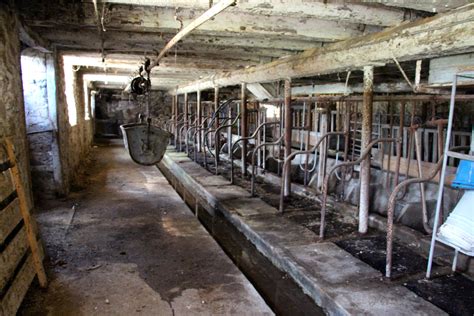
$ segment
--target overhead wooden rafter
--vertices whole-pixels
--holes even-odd
[[[228,11],[233,14],[248,13],[252,14],[282,16],[302,18],[303,17],[344,22],[383,26],[394,26],[406,20],[407,18],[416,18],[417,14],[413,12],[407,17],[406,10],[394,7],[376,6],[369,6],[358,3],[342,3],[339,1],[318,1],[296,0],[266,0],[263,4],[261,0],[237,0],[237,6]],[[99,2],[122,4],[130,4],[148,6],[195,9],[206,10],[209,5],[209,0],[104,0]]]
[[[184,86],[180,86],[175,92],[180,93],[209,89],[215,86],[227,86],[241,83],[266,82],[289,78],[310,76],[359,69],[369,65],[383,65],[390,62],[395,58],[400,61],[412,60],[427,58],[472,51],[474,50],[474,4],[451,12],[405,24],[374,34],[328,45],[322,48],[309,50],[299,54],[263,65],[235,71],[216,74],[208,78],[196,81]]]

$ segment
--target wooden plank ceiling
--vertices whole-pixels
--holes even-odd
[[[439,1],[433,0],[412,1],[396,0],[371,1],[309,0],[237,0],[235,5],[203,25],[179,43],[175,48],[152,73],[155,88],[168,89],[223,71],[236,70],[286,57],[310,48],[320,47],[326,44],[380,31],[386,28],[461,6],[469,2],[464,0]],[[101,86],[124,86],[145,56],[153,58],[167,42],[178,32],[182,25],[186,25],[205,11],[213,1],[205,0],[124,0],[98,1],[104,37],[103,46],[98,32],[93,2],[89,0],[74,1],[18,0],[17,4],[23,21],[27,28],[67,55],[71,64],[81,67],[86,80]],[[105,64],[102,60],[102,46],[105,57]]]

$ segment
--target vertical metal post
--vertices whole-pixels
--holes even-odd
[[[202,140],[200,128],[201,128],[202,116],[202,112],[201,95],[201,91],[199,90],[197,90],[197,99],[196,103],[197,111],[196,110],[197,119],[196,128],[198,129],[198,133],[196,134],[197,140],[197,145],[195,150],[196,150],[199,152],[201,152],[201,148]]]
[[[217,85],[214,89],[214,101],[215,129],[219,128],[220,123],[219,119],[220,114],[216,112],[219,106],[219,88]],[[218,148],[219,146],[220,148],[220,133],[216,133],[215,140],[214,139],[215,145],[214,143],[215,148],[216,156],[215,154],[216,174],[219,161]]]
[[[240,109],[241,118],[240,122],[241,128],[241,133],[240,137],[247,137],[248,127],[247,129],[248,114],[247,116],[246,91],[246,83],[242,83],[241,86],[241,98]],[[242,142],[241,158],[242,166],[242,175],[247,175],[246,161],[247,151],[247,141],[245,138]]]
[[[401,161],[402,153],[402,144],[404,133],[404,127],[405,107],[405,103],[400,104],[399,123],[399,128],[397,137],[399,140],[397,143],[397,157],[395,175],[394,183],[394,187],[398,185],[399,179]],[[390,169],[390,165],[388,165],[389,170]]]
[[[179,111],[178,96],[179,95],[175,95],[174,98],[174,110],[175,108],[174,115],[175,113],[174,122],[174,145],[177,146],[178,136],[178,130],[177,128]]]
[[[366,66],[364,69],[364,88],[362,112],[361,152],[365,150],[365,149],[371,141],[372,133],[373,96],[373,82],[374,70],[373,66]],[[361,162],[360,171],[360,195],[359,218],[359,233],[366,234],[368,229],[368,223],[370,196],[370,154]]]
[[[184,95],[184,126],[185,126],[183,131],[185,136],[186,135],[187,135],[188,126],[189,122],[188,123],[189,118],[188,111],[188,95],[186,92]],[[185,143],[186,142],[185,146],[187,147],[186,136],[184,139]],[[182,140],[180,140],[180,149],[181,151],[181,146]],[[181,137],[182,139],[182,136]]]
[[[232,126],[229,126],[227,129],[227,150],[228,148],[229,160],[233,154],[232,150],[233,146],[232,137]],[[231,104],[229,104],[228,109],[228,114],[227,112],[228,117],[232,123],[232,109]],[[230,124],[229,124],[227,125],[232,125]]]
[[[434,256],[435,246],[438,228],[440,220],[440,213],[442,205],[442,200],[444,188],[446,171],[447,161],[447,154],[449,150],[449,141],[451,138],[452,123],[453,119],[455,101],[457,81],[457,73],[453,80],[450,104],[448,124],[445,145],[444,143],[445,149],[443,153],[443,159],[442,168],[439,181],[439,185],[436,208],[432,233],[431,243],[427,269],[426,278],[430,278],[431,274],[432,264]]]
[[[286,78],[284,85],[284,141],[285,145],[284,150],[285,154],[285,158],[289,156],[291,153],[292,126],[291,100],[291,80]],[[284,196],[289,196],[291,193],[291,161],[287,165],[287,170],[285,170],[286,176],[284,180]]]

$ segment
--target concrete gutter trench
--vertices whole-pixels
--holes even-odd
[[[331,241],[318,242],[316,233],[279,214],[277,209],[257,197],[251,197],[248,191],[236,185],[232,185],[225,177],[213,175],[182,153],[177,152],[170,146],[165,156],[158,166],[159,169],[191,208],[195,210],[197,217],[205,224],[220,215],[242,234],[276,267],[290,276],[313,301],[331,315],[387,315],[391,314],[402,315],[445,315],[445,312],[398,283],[385,280],[380,272],[350,254]]]

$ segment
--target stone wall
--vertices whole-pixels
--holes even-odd
[[[3,142],[4,137],[11,137],[15,147],[17,161],[26,190],[28,192],[29,206],[32,207],[32,201],[30,179],[30,173],[28,159],[28,146],[26,140],[26,135],[25,114],[23,104],[20,53],[20,41],[18,35],[18,22],[16,16],[7,6],[0,3],[0,75],[0,89],[2,92],[0,95],[0,140]]]
[[[102,89],[95,96],[95,130],[96,136],[105,136],[107,137],[120,136],[119,125],[138,121],[139,114],[146,114],[146,98],[143,96],[135,96],[131,94],[126,94],[119,90],[114,90]],[[161,91],[152,91],[150,94],[150,115],[154,120],[171,118],[171,106],[166,94]]]
[[[57,111],[60,149],[60,158],[63,171],[63,182],[66,193],[71,186],[80,174],[80,169],[85,164],[92,142],[92,135],[93,133],[90,104],[85,102],[84,88],[84,84],[81,73],[75,71],[71,60],[65,59],[62,53],[58,51],[56,60],[57,64],[56,69],[58,70],[56,74],[58,101]]]
[[[56,84],[54,74],[55,72],[52,54],[42,53],[33,49],[26,49],[22,51],[22,72],[24,103],[25,109],[27,135],[29,147],[33,190],[34,196],[54,196],[63,192],[61,166],[59,160],[59,150],[57,134],[56,99]]]
[[[32,208],[32,200],[29,170],[28,148],[26,138],[26,128],[22,89],[20,54],[19,23],[17,16],[3,1],[0,5],[0,88],[2,92],[0,96],[0,226],[0,284],[0,315],[15,315],[35,275],[35,271],[26,236],[28,232],[20,211],[18,199],[15,194],[15,188],[7,166],[7,160],[3,146],[6,137],[11,139],[15,147],[16,163],[19,169],[23,185],[26,190],[28,210]],[[35,234],[36,226],[33,222],[32,229]]]

